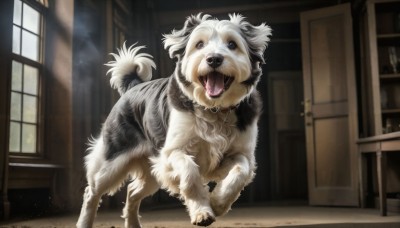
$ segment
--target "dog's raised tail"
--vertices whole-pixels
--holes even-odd
[[[115,60],[107,63],[104,65],[111,67],[106,74],[111,73],[111,77],[110,82],[112,88],[117,89],[120,94],[121,95],[134,86],[140,83],[145,81],[149,81],[152,77],[152,68],[157,68],[153,60],[151,55],[146,53],[137,53],[142,49],[146,47],[142,46],[136,46],[134,44],[128,48],[126,47],[125,42],[120,50],[118,48],[118,54],[110,53],[114,58]]]

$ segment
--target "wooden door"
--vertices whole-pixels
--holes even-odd
[[[271,187],[271,197],[275,199],[307,199],[307,183],[306,160],[305,139],[304,122],[298,113],[302,112],[300,103],[303,99],[303,90],[302,75],[301,71],[273,71],[268,73],[268,112],[270,147],[270,165],[272,173],[270,179]]]
[[[360,203],[358,198],[357,153],[356,147],[357,129],[357,112],[352,27],[350,3],[301,13],[301,25],[304,90],[304,115],[306,130],[307,164],[309,200],[310,205],[325,205],[356,206]]]

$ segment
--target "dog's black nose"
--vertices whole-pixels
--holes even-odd
[[[206,61],[207,63],[210,67],[215,68],[219,67],[222,63],[224,59],[224,57],[220,54],[209,54],[208,56],[207,54]]]

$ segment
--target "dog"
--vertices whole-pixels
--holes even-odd
[[[213,223],[216,217],[226,214],[239,196],[244,187],[252,181],[255,175],[256,165],[254,152],[256,147],[258,129],[257,124],[262,107],[261,99],[256,86],[262,74],[261,64],[265,63],[263,55],[271,35],[271,28],[264,23],[254,27],[240,14],[229,14],[229,20],[214,19],[209,15],[200,13],[187,18],[182,28],[164,36],[164,46],[171,58],[176,60],[175,70],[171,77],[151,80],[152,72],[156,67],[151,55],[139,52],[144,46],[131,46],[127,48],[125,44],[118,50],[118,54],[110,54],[116,59],[106,64],[110,68],[107,74],[111,73],[110,85],[119,91],[121,96],[111,111],[103,126],[99,137],[92,140],[85,159],[86,175],[88,183],[84,193],[82,209],[76,227],[92,227],[102,194],[115,194],[128,178],[126,203],[123,212],[126,227],[141,227],[138,213],[141,200],[162,188],[182,200],[186,207],[192,224],[200,226],[207,226]],[[215,188],[210,192],[208,182],[216,182]]]

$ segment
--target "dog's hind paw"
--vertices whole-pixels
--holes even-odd
[[[211,225],[215,220],[215,216],[208,212],[200,212],[196,214],[193,219],[192,222],[193,225],[202,226],[206,227],[207,226]]]
[[[215,215],[216,216],[221,216],[226,214],[230,209],[230,205],[225,203],[226,204],[219,202],[219,200],[212,195],[210,202],[212,208]]]

